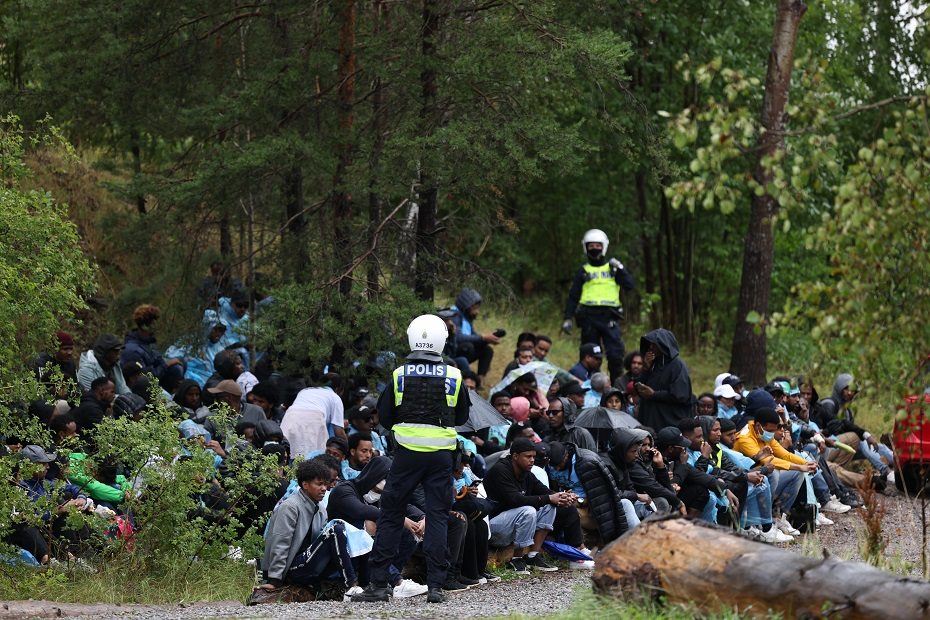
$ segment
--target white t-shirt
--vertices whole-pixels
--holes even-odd
[[[327,423],[340,427],[344,427],[344,406],[340,397],[330,388],[305,388],[299,392],[291,407],[300,410],[318,411],[323,413]]]

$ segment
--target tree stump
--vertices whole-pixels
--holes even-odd
[[[811,558],[780,548],[753,541],[716,526],[674,517],[647,522],[608,545],[595,559],[594,591],[627,599],[631,596],[666,597],[672,603],[692,603],[702,610],[736,609],[751,617],[768,617],[773,611],[784,617],[870,619],[882,617],[895,619],[930,618],[930,583],[897,576],[862,563],[839,560],[833,557]]]

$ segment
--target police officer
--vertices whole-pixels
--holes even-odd
[[[447,576],[447,521],[453,498],[452,469],[457,442],[455,426],[464,424],[468,418],[470,403],[467,390],[462,388],[462,374],[457,368],[444,364],[441,356],[448,334],[445,322],[436,315],[421,315],[410,323],[407,333],[411,353],[403,365],[394,370],[392,385],[381,394],[378,405],[381,424],[392,431],[397,447],[381,500],[381,513],[369,562],[371,581],[364,591],[351,597],[353,601],[387,601],[392,595],[388,568],[398,551],[407,506],[417,486],[422,483],[426,504],[425,530],[423,548],[427,561],[428,603],[439,603],[445,600],[442,588]]]
[[[573,315],[581,330],[581,343],[603,343],[612,381],[623,374],[624,347],[619,324],[622,316],[620,296],[621,289],[632,290],[635,286],[633,278],[618,259],[606,257],[609,241],[606,234],[597,228],[586,231],[583,240],[583,247],[588,260],[575,274],[569,293],[563,317],[562,331],[570,334]]]

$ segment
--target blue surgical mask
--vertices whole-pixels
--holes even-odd
[[[737,414],[737,410],[735,406],[728,407],[721,402],[718,402],[718,408],[717,417],[729,419],[733,417]]]
[[[770,431],[763,431],[762,434],[762,438],[763,442],[769,442],[774,439],[775,435],[775,433]]]

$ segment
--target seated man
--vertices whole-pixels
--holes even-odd
[[[673,487],[677,486],[677,495],[685,506],[689,516],[709,518],[708,509],[711,503],[725,496],[732,502],[736,502],[732,493],[723,489],[717,479],[691,465],[688,461],[688,449],[692,444],[675,425],[661,429],[657,434],[655,441],[657,449],[661,454],[671,473],[671,480]]]
[[[358,432],[351,435],[348,440],[348,456],[345,460],[341,461],[342,473],[343,480],[351,480],[357,477],[361,471],[370,460],[374,454],[373,444],[371,435],[365,432]]]
[[[491,332],[482,334],[476,331],[475,322],[479,315],[482,302],[482,297],[475,289],[464,288],[456,298],[455,304],[451,309],[457,312],[452,318],[456,328],[456,343],[458,356],[462,357],[469,363],[477,361],[477,367],[476,371],[481,383],[485,383],[485,377],[490,368],[494,353],[492,346],[500,343],[500,337]]]
[[[382,510],[377,506],[391,463],[391,458],[380,456],[371,459],[355,479],[340,483],[330,493],[327,506],[328,516],[333,519],[340,519],[360,529],[364,529],[372,535],[376,535],[376,525]],[[415,521],[408,516],[404,522],[404,530],[398,552],[389,567],[394,598],[405,598],[425,594],[428,590],[427,586],[402,577],[403,568],[415,552],[417,543],[414,535],[422,537],[425,523],[421,520]],[[356,559],[359,565],[360,582],[367,583],[367,569],[368,553]]]
[[[712,452],[712,445],[705,440],[703,428],[698,419],[692,418],[686,418],[677,425],[683,436],[691,442],[691,446],[688,450],[688,462],[700,470],[716,478],[721,488],[727,489],[735,496],[736,500],[732,507],[735,514],[739,515],[741,509],[744,505],[749,486],[748,473],[740,468],[726,468],[717,465],[711,460]],[[723,510],[716,510],[716,523],[723,525],[735,525],[730,517],[729,511]],[[757,479],[758,473],[752,473],[753,479]]]
[[[654,439],[652,433],[645,429],[632,429],[643,432],[638,458],[630,463],[628,473],[633,490],[638,494],[643,494],[648,496],[660,514],[666,514],[674,511],[686,516],[687,512],[672,485],[669,470],[662,455],[654,446]],[[612,439],[613,445],[619,444],[621,438],[614,435]],[[612,462],[616,464],[618,455],[611,455]],[[626,432],[621,429],[615,429],[614,433],[621,431]],[[618,483],[621,489],[625,488]]]
[[[576,508],[577,498],[571,491],[554,493],[530,472],[535,462],[536,450],[532,441],[522,436],[511,444],[510,455],[500,459],[489,471],[483,483],[489,499],[497,503],[490,515],[490,544],[498,546],[514,545],[513,559],[508,563],[508,567],[520,574],[528,574],[528,568],[546,572],[558,570],[546,562],[539,553],[545,540],[554,527],[557,507],[574,513],[574,525],[570,514],[567,518],[570,529],[576,529],[569,544],[581,545],[580,524]]]
[[[111,407],[116,396],[116,388],[114,382],[106,377],[97,377],[90,383],[90,390],[83,395],[79,406],[71,412],[77,425],[78,432],[86,435],[90,432],[111,413]]]
[[[359,433],[367,434],[371,439],[373,449],[377,454],[382,456],[387,454],[387,442],[376,432],[377,422],[377,411],[372,407],[363,404],[354,406],[347,410],[345,416],[350,424],[348,431],[349,436]]]
[[[265,537],[265,548],[262,562],[264,582],[259,588],[271,592],[286,584],[301,586],[315,586],[338,571],[348,592],[357,586],[357,578],[348,550],[344,524],[337,522],[324,530],[328,519],[326,510],[319,505],[325,494],[331,481],[331,473],[326,465],[318,460],[300,462],[297,471],[298,491],[285,500],[275,509],[270,517]]]
[[[543,440],[549,442],[556,442],[571,443],[580,448],[596,452],[598,447],[591,433],[586,429],[574,426],[569,419],[576,410],[573,404],[565,397],[549,397],[549,406],[546,412],[548,419],[548,432],[543,436]]]
[[[758,464],[772,465],[774,469],[770,476],[770,482],[775,505],[781,508],[782,514],[774,523],[783,532],[790,535],[796,535],[801,533],[788,522],[786,515],[791,509],[804,482],[804,474],[817,472],[817,463],[808,461],[802,457],[789,452],[776,440],[775,436],[780,424],[780,417],[771,406],[752,411],[752,419],[739,433],[734,444],[734,449]]]
[[[832,448],[827,458],[842,467],[854,459],[867,459],[875,470],[890,484],[894,484],[894,456],[892,451],[863,428],[855,424],[853,411],[849,406],[858,393],[858,387],[855,383],[851,374],[844,373],[837,376],[831,396],[820,400],[814,413],[815,421],[823,431],[829,435],[831,440],[841,442],[854,448],[854,453]]]
[[[633,505],[637,498],[637,493],[630,491],[624,492],[618,489],[615,479],[596,453],[590,450],[579,448],[570,443],[551,442],[548,447],[549,464],[546,469],[550,479],[550,486],[573,492],[579,499],[579,513],[587,512],[596,526],[602,545],[608,543],[639,524]],[[637,452],[639,446],[635,445]]]

